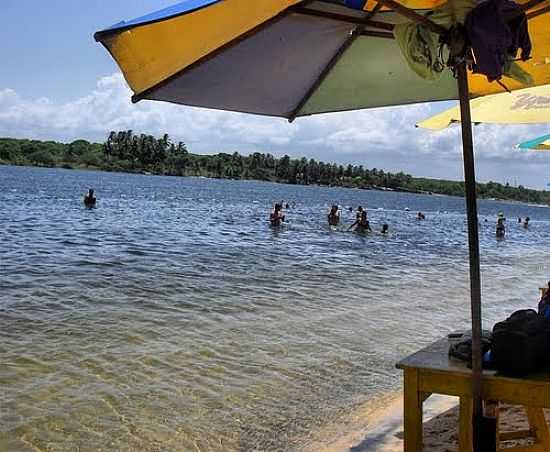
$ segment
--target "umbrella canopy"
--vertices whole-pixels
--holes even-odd
[[[127,22],[122,22],[97,33],[95,37],[106,47],[116,60],[134,93],[133,100],[149,99],[205,107],[289,118],[320,113],[429,101],[458,99],[457,85],[450,71],[444,71],[437,80],[425,80],[407,66],[392,32],[394,25],[408,20],[377,1],[347,1],[353,8],[343,5],[344,0],[279,0],[261,1],[239,0],[187,0],[167,9]],[[532,59],[518,64],[531,75],[536,85],[550,84],[550,15],[539,13],[530,19],[530,33],[533,46]],[[450,25],[454,18],[462,19],[475,2],[471,0],[405,0],[402,4],[423,13],[436,9],[442,23]],[[485,76],[469,74],[470,95],[474,97],[502,91],[502,86],[488,82]],[[513,90],[524,87],[517,80],[505,79],[506,86]],[[382,2],[394,6],[392,0]]]
[[[521,150],[549,151],[550,151],[550,134],[546,134],[546,135],[536,138],[535,139],[518,144],[516,147]]]
[[[471,101],[472,121],[476,123],[513,124],[547,123],[550,119],[550,84],[518,90],[511,93],[502,93],[478,98]],[[454,123],[460,122],[460,110],[458,106],[438,114],[418,123],[417,127],[434,130],[441,130]]]

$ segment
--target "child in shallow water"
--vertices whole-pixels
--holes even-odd
[[[276,203],[274,207],[274,211],[270,214],[270,218],[271,226],[277,227],[282,225],[281,224],[285,221],[285,217],[282,213],[282,204],[281,204]]]

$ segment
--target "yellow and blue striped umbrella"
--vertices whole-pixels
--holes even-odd
[[[419,102],[458,99],[458,90],[451,71],[444,71],[438,80],[427,80],[420,77],[407,65],[392,31],[395,25],[407,20],[388,7],[396,4],[390,0],[186,0],[170,8],[133,20],[117,24],[96,34],[96,39],[104,45],[116,60],[134,93],[133,100],[150,99],[189,105],[290,118],[313,114]],[[531,60],[518,62],[519,66],[531,75],[534,85],[550,84],[550,14],[544,14],[549,8],[550,0],[528,0],[539,8],[529,13],[529,25],[533,51]],[[476,2],[472,0],[404,0],[399,3],[424,15],[434,10],[442,16],[441,23],[462,19]],[[488,82],[485,76],[469,74],[470,97],[476,97],[503,91],[499,84]],[[526,87],[519,82],[505,77],[504,84],[512,90]]]

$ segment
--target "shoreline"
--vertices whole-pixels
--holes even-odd
[[[80,164],[76,165],[64,164],[54,166],[40,165],[17,164],[0,160],[0,166],[6,166],[26,168],[55,169],[73,171],[89,171],[132,175],[151,176],[175,178],[197,178],[214,180],[262,182],[294,186],[334,188],[342,188],[355,190],[392,192],[418,194],[430,196],[438,196],[461,197],[440,193],[433,193],[428,191],[407,189],[403,187],[393,188],[375,185],[356,186],[350,185],[337,185],[314,183],[293,183],[283,180],[249,178],[217,177],[210,175],[185,175],[158,173],[140,169],[122,171],[119,169],[113,169],[96,166],[88,166]]]
[[[374,408],[372,401],[364,403],[347,416],[339,420],[336,425],[331,425],[325,428],[302,448],[302,452],[403,452],[403,393],[400,391],[386,395],[374,402]],[[431,452],[450,451],[457,439],[456,428],[451,419],[457,415],[458,403],[458,398],[433,394],[424,404],[424,414],[425,442]]]
[[[302,452],[402,452],[404,448],[403,415],[403,397],[401,393],[392,400],[387,406],[379,408],[368,417],[362,417],[360,412],[355,412],[356,422],[348,426],[341,425],[340,435],[332,436],[303,448]],[[459,399],[455,397],[433,394],[424,402],[423,417],[423,438],[424,450],[432,452],[454,452],[458,450],[458,433]],[[500,403],[498,421],[500,433],[530,430],[526,411],[523,406]],[[524,438],[500,441],[501,448],[528,446],[533,444],[533,438]],[[550,417],[550,409],[544,409],[547,424]]]

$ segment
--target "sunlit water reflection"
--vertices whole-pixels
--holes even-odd
[[[141,450],[296,450],[309,435],[361,404],[400,388],[400,374],[393,366],[399,358],[453,329],[469,327],[466,228],[463,200],[456,198],[276,184],[5,167],[0,168],[0,450]],[[484,316],[487,326],[515,309],[536,303],[536,288],[549,278],[550,209],[517,204],[481,201],[480,215]],[[331,203],[368,206],[372,225],[377,231],[385,221],[392,231],[388,238],[377,233],[364,236],[326,228],[326,212]],[[278,199],[297,204],[286,212],[290,224],[275,232],[266,222],[269,206]],[[508,216],[507,239],[497,243],[494,236],[494,221],[499,210]],[[96,189],[99,199],[97,209],[83,209],[80,197],[89,186]],[[517,216],[532,218],[529,231],[517,224]],[[418,209],[426,213],[427,221],[414,220]],[[353,221],[352,214],[343,212],[347,225]]]

